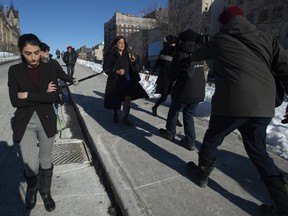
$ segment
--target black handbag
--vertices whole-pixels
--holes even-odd
[[[60,104],[58,105],[63,105],[65,102],[64,98],[64,94],[62,90],[60,90],[62,89],[58,87],[58,97],[56,103]]]

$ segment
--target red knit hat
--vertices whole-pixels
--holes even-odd
[[[68,49],[72,49],[73,47],[72,46],[68,46],[67,49],[68,51]]]
[[[242,9],[237,6],[233,6],[225,8],[221,14],[220,14],[218,19],[220,23],[225,24],[229,22],[230,20],[236,16],[243,16],[244,14]]]

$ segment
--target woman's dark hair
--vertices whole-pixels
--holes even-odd
[[[109,46],[107,50],[107,52],[112,51],[115,49],[115,46],[119,40],[123,39],[125,44],[125,49],[129,48],[128,47],[126,40],[124,36],[117,36],[112,42]]]
[[[24,34],[20,36],[18,42],[18,47],[21,53],[23,49],[27,44],[32,45],[39,46],[40,48],[41,42],[37,36],[33,34]]]

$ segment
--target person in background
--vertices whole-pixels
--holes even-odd
[[[45,62],[53,65],[56,69],[57,73],[57,77],[60,79],[65,82],[73,83],[74,86],[79,85],[79,81],[75,78],[66,74],[57,60],[51,58],[50,53],[50,48],[46,43],[42,42],[41,42],[40,46],[41,50],[41,60]]]
[[[43,200],[45,209],[49,212],[53,211],[56,206],[50,192],[53,172],[53,165],[51,161],[52,148],[57,131],[56,124],[56,116],[52,104],[56,102],[57,96],[57,73],[55,69],[52,65],[45,63],[41,61],[40,48],[41,43],[37,36],[33,34],[24,34],[19,37],[18,45],[22,59],[22,63],[17,64],[10,67],[8,73],[8,79],[9,95],[12,106],[16,108],[15,116],[12,125],[14,141],[19,144],[24,164],[24,176],[27,182],[27,189],[25,199],[26,208],[30,210],[34,208],[36,203],[38,189]],[[39,143],[39,150],[36,144]]]
[[[169,35],[167,36],[166,36],[163,43],[163,47],[159,55],[153,68],[152,67],[151,75],[153,75],[158,69],[159,67],[159,72],[158,77],[156,81],[156,89],[155,93],[160,94],[161,94],[160,98],[156,101],[155,105],[152,108],[152,114],[157,117],[157,109],[162,103],[166,101],[169,94],[170,94],[173,83],[170,78],[168,74],[169,67],[172,61],[174,55],[177,49],[178,38],[174,36],[170,35]],[[177,126],[182,126],[182,125],[178,119],[177,122]]]
[[[166,129],[161,128],[159,131],[161,136],[169,140],[174,140],[178,116],[180,111],[183,110],[183,121],[185,138],[181,139],[180,145],[189,150],[195,150],[195,145],[196,137],[194,121],[193,117],[196,113],[196,109],[199,103],[205,99],[205,85],[204,66],[204,62],[189,62],[189,55],[199,47],[198,41],[199,43],[201,36],[190,29],[185,31],[180,33],[178,37],[179,39],[177,50],[169,67],[169,74],[172,82],[174,82],[171,93],[171,99],[172,101],[170,106],[166,123]]]
[[[57,49],[55,53],[57,57],[57,59],[60,59],[60,55],[61,53],[59,49]]]
[[[62,60],[63,58],[64,63],[66,64],[67,70],[67,74],[72,77],[73,77],[74,73],[74,69],[78,56],[75,50],[72,46],[69,46],[68,45],[67,50],[64,54]]]
[[[79,85],[79,81],[77,79],[66,74],[57,60],[53,59],[52,60],[52,55],[48,52],[50,52],[50,48],[46,43],[42,42],[41,42],[40,46],[41,50],[41,60],[52,65],[56,70],[58,79],[59,79],[65,82],[73,83],[74,87],[75,86]],[[59,104],[62,105],[65,103],[64,98],[64,94],[60,86],[60,85],[57,86],[58,92],[58,97],[57,102],[53,104],[54,109],[58,119],[59,121],[58,110],[58,106]]]
[[[199,153],[198,165],[191,161],[187,165],[187,171],[192,181],[201,187],[206,187],[209,176],[214,169],[217,155],[217,149],[221,144],[226,136],[236,129],[238,129],[242,137],[244,146],[247,154],[256,167],[262,179],[270,194],[272,201],[272,205],[261,204],[260,209],[261,215],[288,215],[288,179],[279,169],[266,151],[266,133],[267,127],[275,113],[275,101],[276,92],[275,81],[271,71],[275,73],[282,82],[287,82],[288,78],[288,56],[286,52],[276,39],[269,34],[256,29],[256,27],[243,17],[243,10],[235,5],[224,9],[218,19],[221,25],[221,30],[209,41],[203,46],[191,54],[190,61],[197,61],[209,59],[214,59],[215,92],[212,98],[212,102],[211,115],[208,129],[205,134]],[[288,89],[285,89],[287,94]]]
[[[127,51],[127,47],[126,39],[122,36],[117,36],[105,52],[104,55],[103,69],[108,76],[107,82],[105,90],[104,103],[104,107],[113,110],[113,120],[115,123],[119,123],[118,114],[118,110],[121,109],[121,102],[124,101],[123,110],[123,123],[127,125],[127,126],[131,126],[133,124],[128,120],[131,105],[131,101],[140,98],[148,98],[148,95],[139,83],[140,79],[139,73],[136,70],[134,65],[135,61],[135,57]]]

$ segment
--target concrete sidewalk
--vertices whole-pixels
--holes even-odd
[[[197,163],[198,157],[198,150],[191,152],[181,147],[177,144],[183,135],[183,128],[177,128],[176,143],[170,142],[160,137],[158,132],[159,128],[165,128],[165,121],[169,104],[165,104],[159,107],[158,112],[159,117],[151,116],[151,108],[155,101],[142,99],[134,101],[131,110],[131,119],[134,126],[128,127],[121,123],[112,123],[112,111],[104,108],[103,99],[107,76],[102,74],[94,78],[87,80],[79,85],[70,87],[71,95],[79,116],[85,127],[88,138],[100,160],[113,189],[117,201],[124,215],[136,216],[149,215],[159,216],[216,215],[258,215],[258,206],[263,202],[269,202],[268,193],[259,178],[258,172],[248,158],[241,141],[237,134],[232,134],[227,137],[219,150],[216,168],[211,175],[207,188],[201,189],[187,178],[186,169],[186,163],[191,160]],[[199,117],[195,119],[197,139],[201,143],[208,124]],[[76,64],[75,75],[78,79],[96,73],[89,69]],[[288,161],[271,154],[276,164],[287,174],[288,170]]]

